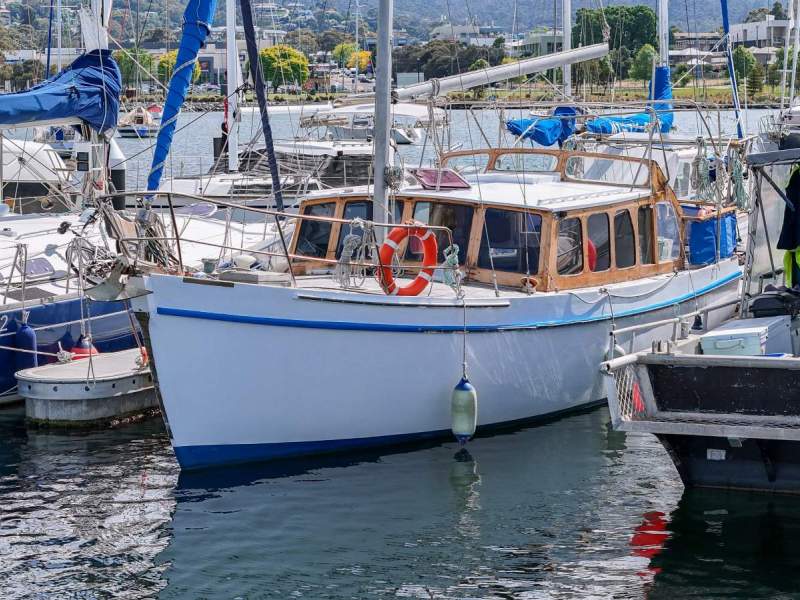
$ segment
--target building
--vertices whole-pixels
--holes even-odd
[[[672,48],[676,50],[695,49],[704,53],[716,50],[722,50],[721,45],[722,35],[718,32],[673,32],[674,40]]]
[[[458,25],[444,22],[433,29],[430,34],[430,41],[442,40],[455,41],[468,45],[485,46],[492,46],[498,37],[503,37],[504,31],[500,28],[493,26],[481,26],[473,24]]]
[[[563,32],[559,29],[538,29],[527,33],[520,39],[510,41],[505,43],[504,47],[508,55],[514,57],[530,57],[543,55],[561,51],[563,46]]]
[[[730,28],[730,38],[733,46],[742,45],[749,48],[776,47],[783,47],[789,38],[790,20],[777,20],[771,15],[767,15],[763,21],[744,23],[732,24]]]

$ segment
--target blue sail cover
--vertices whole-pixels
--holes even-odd
[[[506,123],[507,130],[514,135],[523,137],[544,146],[553,146],[556,142],[561,143],[574,133],[576,109],[570,106],[559,106],[553,112],[554,117],[540,118],[529,118],[510,120]]]
[[[0,125],[6,126],[71,120],[78,118],[100,133],[116,128],[119,111],[119,102],[121,87],[121,73],[109,50],[94,50],[79,57],[65,69],[53,77],[25,91],[0,96]]]
[[[163,168],[171,146],[179,114],[192,78],[195,64],[199,50],[203,45],[211,27],[217,0],[190,0],[184,12],[183,33],[177,53],[176,66],[169,83],[167,97],[163,111],[147,185],[147,190],[157,190],[163,173]]]
[[[611,117],[599,117],[586,122],[586,129],[592,133],[607,134],[612,134],[624,132],[644,132],[651,125],[651,113],[640,113],[629,116]],[[660,66],[655,68],[655,78],[651,82],[649,95],[651,100],[672,100],[672,90],[670,78],[670,68],[666,66]],[[671,102],[654,102],[653,107],[657,114],[661,133],[668,133],[672,128],[674,116]]]

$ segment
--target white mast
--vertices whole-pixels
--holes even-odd
[[[783,111],[785,105],[786,87],[786,77],[789,64],[789,40],[793,30],[796,26],[795,8],[796,0],[790,0],[789,4],[788,21],[789,23],[784,40],[783,59],[783,68],[781,71],[781,99],[780,110]]]
[[[57,52],[57,71],[61,73],[62,67],[62,4],[61,0],[57,0],[56,5],[56,11],[57,33],[56,38],[58,51]],[[49,78],[49,73],[47,75]]]
[[[665,66],[669,65],[669,27],[668,4],[668,0],[658,0],[658,37],[660,64]]]
[[[227,84],[228,118],[227,125],[228,129],[227,136],[228,171],[237,172],[239,167],[238,154],[238,130],[235,118],[238,112],[238,94],[233,91],[239,88],[239,66],[238,49],[236,43],[236,0],[226,0],[226,30]]]
[[[391,124],[390,106],[391,100],[391,79],[392,69],[391,40],[393,25],[393,0],[380,0],[377,33],[377,63],[375,92],[376,96],[374,125],[375,141],[373,215],[373,220],[379,222],[388,222],[388,190],[386,175],[389,160],[389,144]],[[381,242],[384,234],[381,228],[376,228],[375,232]]]
[[[572,15],[571,0],[562,0],[562,51],[571,50],[571,36],[572,24],[571,19]],[[562,66],[563,86],[563,90],[564,96],[568,98],[572,96],[571,67],[570,63],[566,63]]]

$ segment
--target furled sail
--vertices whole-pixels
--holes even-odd
[[[188,88],[191,82],[198,53],[210,30],[216,6],[216,0],[190,0],[184,13],[182,38],[177,52],[176,65],[168,86],[168,91],[147,184],[147,190],[157,190],[162,176],[163,170],[172,142],[181,108],[184,102]]]
[[[670,66],[660,66],[655,68],[655,76],[650,86],[650,99],[655,101],[652,106],[658,120],[661,133],[667,133],[671,130],[674,116],[671,102],[656,102],[660,100],[672,100],[672,88],[670,78]],[[644,132],[650,126],[653,114],[651,111],[627,116],[621,116],[599,117],[586,122],[586,128],[589,132],[603,134],[612,134],[624,132]]]
[[[116,128],[119,111],[119,100],[121,88],[121,73],[109,50],[93,50],[76,59],[71,65],[53,77],[25,91],[0,96],[0,126],[59,124],[75,122],[78,118],[100,134]]]

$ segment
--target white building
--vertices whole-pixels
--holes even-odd
[[[463,43],[467,45],[484,46],[492,46],[498,37],[503,37],[503,30],[494,26],[480,26],[472,24],[457,25],[450,23],[443,23],[433,29],[430,34],[430,41],[441,40],[445,40]]]
[[[506,42],[504,46],[507,54],[513,57],[524,57],[539,56],[556,52],[561,51],[563,44],[563,32],[559,29],[538,29],[527,33],[520,39]]]
[[[771,15],[767,15],[765,20],[756,22],[732,24],[730,28],[730,37],[732,45],[736,46],[741,45],[748,47],[783,47],[789,38],[790,21],[786,20],[777,20]]]

